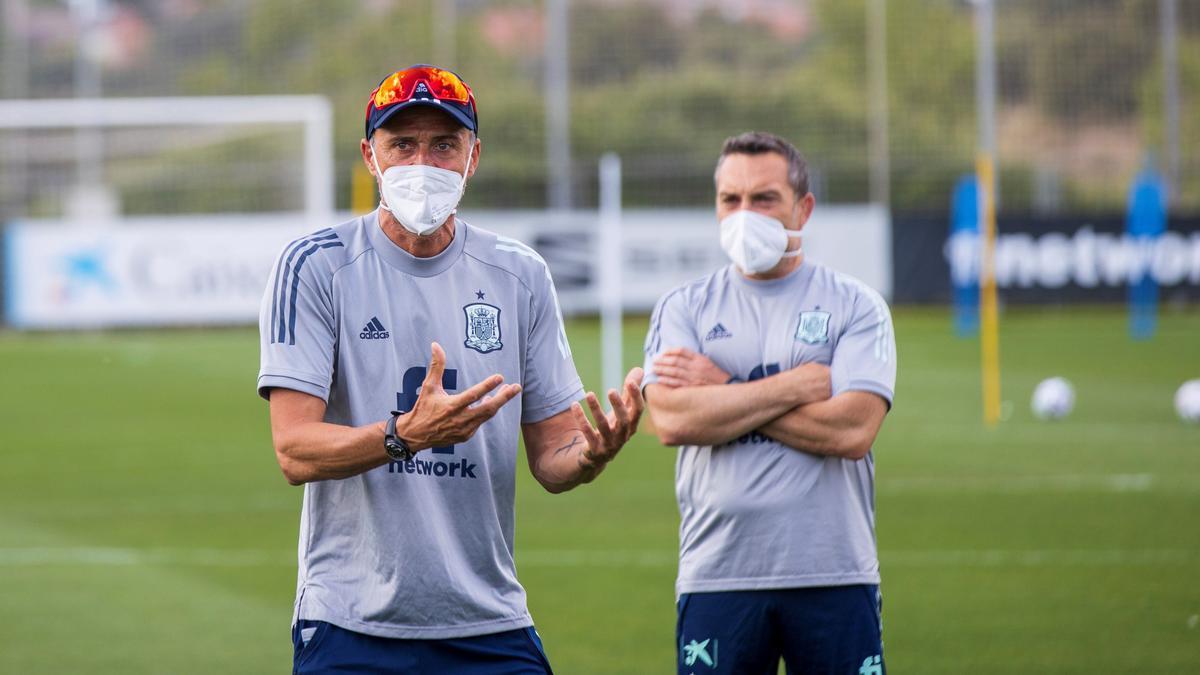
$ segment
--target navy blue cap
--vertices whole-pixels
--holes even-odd
[[[473,133],[478,133],[477,111],[473,92],[458,75],[450,71],[425,64],[418,64],[396,72],[384,78],[371,94],[366,108],[365,135],[369,140],[374,132],[399,111],[416,106],[433,107],[444,111]]]

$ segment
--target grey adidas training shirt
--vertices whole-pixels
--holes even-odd
[[[392,409],[410,410],[425,376],[432,341],[440,342],[448,356],[443,385],[448,392],[461,391],[497,372],[524,389],[463,444],[423,451],[410,463],[391,463],[350,478],[315,482],[305,485],[300,527],[298,584],[294,618],[326,621],[354,631],[385,637],[437,639],[493,633],[533,625],[513,561],[515,474],[520,424],[541,421],[565,410],[584,393],[570,353],[553,284],[545,262],[528,246],[457,221],[456,236],[448,248],[433,258],[415,258],[386,238],[373,213],[291,242],[278,258],[264,297],[260,317],[261,364],[257,391],[266,398],[275,386],[304,392],[327,401],[326,422],[354,427],[386,419]]]
[[[680,446],[676,466],[676,493],[681,515],[678,593],[810,587],[880,582],[874,532],[874,466],[871,454],[859,461],[805,454],[755,432],[719,446]],[[652,361],[666,349],[681,346],[703,354],[741,381],[755,380],[812,361],[830,366],[834,395],[854,389],[878,394],[891,406],[896,370],[894,338],[888,307],[876,292],[853,278],[807,261],[786,277],[767,281],[748,280],[731,265],[664,295],[655,308],[645,346],[645,386],[656,381]]]

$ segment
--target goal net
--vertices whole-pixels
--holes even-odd
[[[16,327],[52,328],[191,323],[239,323],[253,320],[272,257],[287,240],[335,223],[331,108],[324,98],[312,96],[208,97],[0,100],[0,221],[5,227],[5,322]]]

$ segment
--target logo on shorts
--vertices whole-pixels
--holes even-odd
[[[819,344],[828,342],[828,332],[830,313],[822,311],[809,311],[800,313],[799,322],[795,336],[795,340],[810,344]]]
[[[466,338],[464,345],[481,353],[502,349],[501,332],[499,321],[500,309],[484,303],[472,303],[463,307],[466,318]]]
[[[874,655],[865,659],[858,671],[859,675],[883,675],[883,671],[881,655]]]
[[[710,638],[700,642],[693,639],[688,644],[683,646],[681,657],[685,665],[689,667],[693,666],[698,660],[709,667],[714,669],[717,665],[718,647],[718,641]],[[712,644],[711,656],[708,649],[710,641]]]

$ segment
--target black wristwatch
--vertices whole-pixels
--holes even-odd
[[[392,411],[391,416],[386,425],[385,430],[384,446],[386,454],[394,461],[403,462],[411,460],[416,453],[411,449],[405,440],[399,437],[396,433],[396,427],[398,418],[406,412],[402,411]]]

